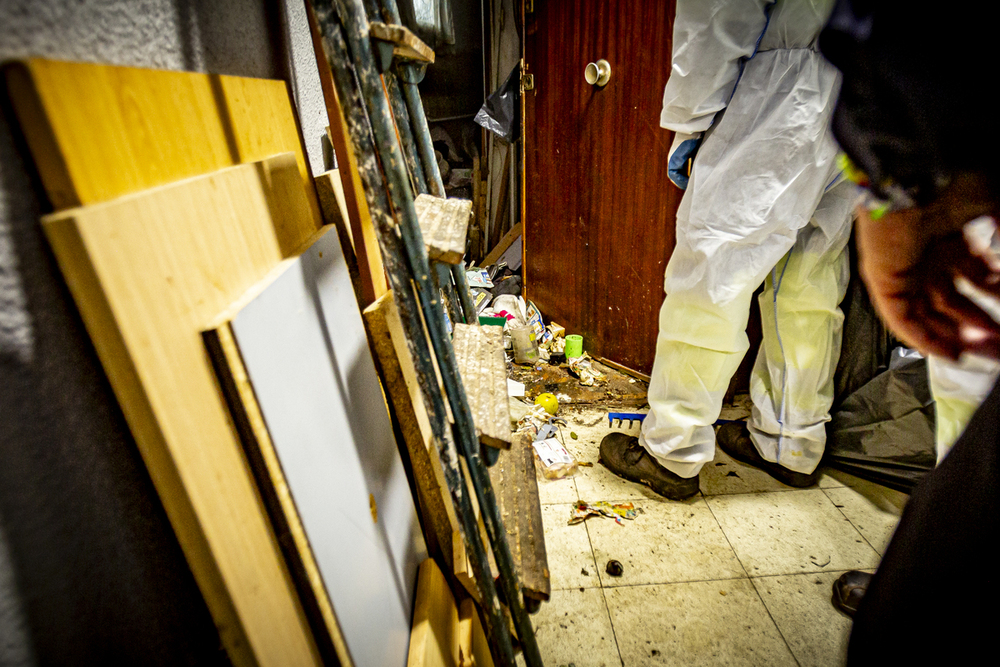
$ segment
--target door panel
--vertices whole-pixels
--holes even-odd
[[[650,372],[655,351],[659,309],[663,299],[663,273],[674,244],[674,220],[681,193],[667,178],[667,155],[674,134],[659,127],[662,92],[669,72],[674,1],[653,0],[535,0],[535,13],[526,15],[526,63],[534,78],[534,90],[525,91],[525,280],[527,295],[549,318],[584,336],[586,351],[643,372]],[[607,59],[612,67],[610,82],[603,89],[587,84],[583,76],[587,63]]]

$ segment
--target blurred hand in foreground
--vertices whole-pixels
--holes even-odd
[[[986,294],[1000,298],[1000,270],[995,259],[983,248],[971,248],[963,234],[964,224],[986,214],[1000,221],[1000,209],[984,178],[973,174],[957,176],[939,198],[928,206],[889,212],[877,220],[872,220],[867,210],[860,206],[856,228],[860,271],[876,308],[890,330],[905,343],[921,352],[956,359],[966,351],[1000,360],[1000,324],[957,289],[955,280],[963,278]]]

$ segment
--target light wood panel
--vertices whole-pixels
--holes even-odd
[[[457,667],[461,664],[460,657],[459,617],[458,608],[445,578],[433,560],[429,559],[420,565],[416,600],[409,648],[408,667]]]
[[[303,221],[313,216],[295,156],[286,154],[256,164],[242,165],[139,194],[46,217],[43,226],[175,531],[233,662],[242,665],[318,665],[319,655],[233,425],[229,417],[199,332],[282,260],[282,248],[298,244]]]
[[[127,194],[242,163],[258,161],[280,153],[293,152],[301,178],[311,181],[287,87],[284,81],[33,59],[4,67],[12,102],[36,161],[45,188],[56,210],[106,201]],[[310,213],[299,224],[310,225],[309,233],[320,225],[319,209],[311,189],[307,194]]]

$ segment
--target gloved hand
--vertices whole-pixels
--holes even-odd
[[[668,161],[668,177],[679,189],[686,189],[688,182],[687,164],[688,160],[694,157],[700,145],[703,133],[692,134],[676,133],[670,149]]]

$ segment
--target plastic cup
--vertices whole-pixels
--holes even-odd
[[[514,352],[515,363],[530,364],[538,360],[539,356],[538,344],[534,331],[530,325],[523,326],[510,329]]]
[[[582,356],[583,352],[583,340],[581,335],[572,334],[572,335],[565,335],[565,355],[567,360]]]

